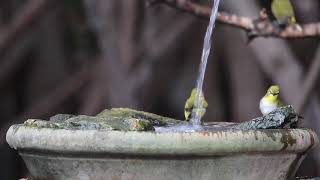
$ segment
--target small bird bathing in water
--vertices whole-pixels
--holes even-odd
[[[284,106],[284,105],[280,99],[279,96],[280,92],[280,88],[279,85],[272,85],[267,91],[267,92],[263,98],[260,101],[259,107],[262,114],[265,115],[278,108]]]
[[[276,19],[278,24],[280,25],[296,24],[296,20],[293,7],[290,0],[272,0],[271,7],[271,11],[273,15]]]
[[[192,117],[192,113],[196,113],[199,114],[200,118],[203,117],[206,111],[206,109],[208,106],[208,104],[204,97],[204,96],[201,90],[198,90],[197,88],[193,88],[190,96],[185,103],[184,112],[184,113],[186,120],[190,120]],[[195,100],[196,102],[196,98],[198,95],[199,92],[200,94],[200,100],[199,107],[196,107]]]

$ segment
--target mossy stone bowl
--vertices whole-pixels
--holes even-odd
[[[85,130],[81,129],[63,129],[47,127],[43,128],[21,125],[12,125],[7,133],[7,142],[21,155],[33,177],[41,179],[57,179],[61,180],[76,179],[93,179],[130,180],[135,179],[144,180],[148,179],[159,180],[171,179],[192,180],[219,179],[227,180],[231,179],[242,180],[258,179],[263,180],[283,180],[292,177],[307,152],[318,143],[318,138],[312,130],[304,129],[236,130],[225,130],[209,132],[168,132],[164,133],[136,131],[123,131],[96,129]]]

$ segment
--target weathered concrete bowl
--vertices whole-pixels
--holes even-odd
[[[94,130],[71,130],[27,127],[20,125],[12,125],[7,133],[7,141],[9,145],[17,150],[24,160],[30,172],[35,178],[48,179],[110,179],[114,180],[125,179],[187,180],[191,179],[198,180],[206,179],[215,180],[265,180],[279,180],[286,179],[293,175],[303,159],[308,150],[318,143],[318,138],[312,130],[302,129],[260,130],[253,131],[231,130],[226,131],[182,133],[130,132]]]

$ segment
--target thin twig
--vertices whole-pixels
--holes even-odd
[[[289,25],[284,28],[280,28],[271,22],[268,18],[264,17],[260,17],[256,19],[253,19],[249,17],[241,16],[235,14],[231,14],[226,12],[219,12],[217,17],[217,21],[224,24],[231,25],[231,26],[245,30],[251,37],[255,37],[259,36],[266,37],[291,38],[320,37],[320,22],[298,25],[300,24]],[[207,6],[200,5],[189,0],[146,0],[150,5],[158,3],[163,3],[172,7],[176,8],[203,18],[209,18],[211,14],[211,8]]]

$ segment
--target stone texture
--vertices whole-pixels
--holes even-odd
[[[27,120],[24,124],[26,126],[42,128],[52,128],[92,130],[94,129],[105,130],[134,131],[155,131],[155,127],[168,127],[177,126],[177,127],[186,125],[191,127],[189,122],[174,119],[157,115],[151,113],[124,108],[114,108],[112,109],[107,109],[103,111],[96,116],[91,116],[81,115],[77,116],[68,114],[59,114],[51,117],[49,121],[32,119]],[[291,105],[279,108],[272,112],[264,116],[260,117],[238,124],[222,127],[226,129],[230,128],[235,129],[249,130],[262,129],[268,129],[291,128],[296,124],[299,118]],[[207,128],[210,129],[209,125]]]
[[[232,126],[232,128],[245,130],[266,129],[272,129],[291,128],[295,128],[300,117],[297,115],[295,111],[291,105],[287,105],[289,106],[280,107],[266,115],[244,122],[234,126]]]
[[[98,114],[97,117],[106,118],[114,117],[123,118],[132,118],[143,119],[148,121],[154,126],[162,126],[178,124],[183,124],[188,122],[184,121],[183,121],[157,115],[152,113],[141,111],[139,111],[127,108],[112,108],[111,110],[107,109]]]
[[[192,180],[227,179],[239,179],[284,180],[294,173],[307,152],[318,143],[317,137],[313,131],[300,129],[254,130],[245,131],[232,129],[223,131],[183,133],[163,133],[127,131],[75,130],[43,128],[19,125],[14,125],[7,131],[7,141],[9,145],[17,150],[23,158],[31,174],[37,178],[65,180],[74,179],[137,179],[142,180],[153,179],[158,180],[173,179]]]
[[[153,158],[143,157],[121,156],[120,158],[104,155],[99,156],[99,158],[78,156],[66,157],[59,155],[37,155],[20,153],[26,163],[29,170],[36,178],[43,179],[51,178],[49,179],[60,180],[78,179],[85,180],[162,180],[283,180],[288,178],[288,171],[295,160],[301,158],[294,153],[286,154],[257,154],[253,155],[245,154],[237,154],[233,156],[191,157],[161,157]]]
[[[69,114],[58,114],[56,115],[55,115],[51,117],[50,117],[49,121],[52,122],[62,122],[73,117],[75,117],[75,115]]]
[[[124,108],[115,108],[110,110],[108,109],[104,110],[96,116],[91,116],[81,115],[77,116],[68,114],[58,114],[50,118],[49,121],[36,119],[29,119],[23,123],[25,126],[41,128],[71,129],[76,130],[95,130],[108,130],[131,131],[153,131],[155,130],[154,126],[165,126],[181,124],[185,124],[188,122],[173,119],[146,112],[140,111]]]
[[[31,174],[37,179],[69,180],[78,179],[93,179],[130,180],[134,179],[145,180],[164,180],[168,179],[195,180],[223,179],[250,180],[284,180],[292,177],[308,151],[318,143],[318,138],[313,131],[305,129],[282,129],[291,127],[299,119],[290,105],[276,110],[270,114],[240,124],[220,123],[212,123],[208,129],[202,127],[195,132],[154,132],[156,127],[166,127],[176,125],[180,127],[190,127],[190,123],[161,116],[150,113],[123,108],[117,108],[104,111],[95,116],[61,114],[51,117],[49,121],[34,119],[30,119],[21,124],[11,126],[7,133],[7,141],[10,146],[17,150],[24,160]]]

